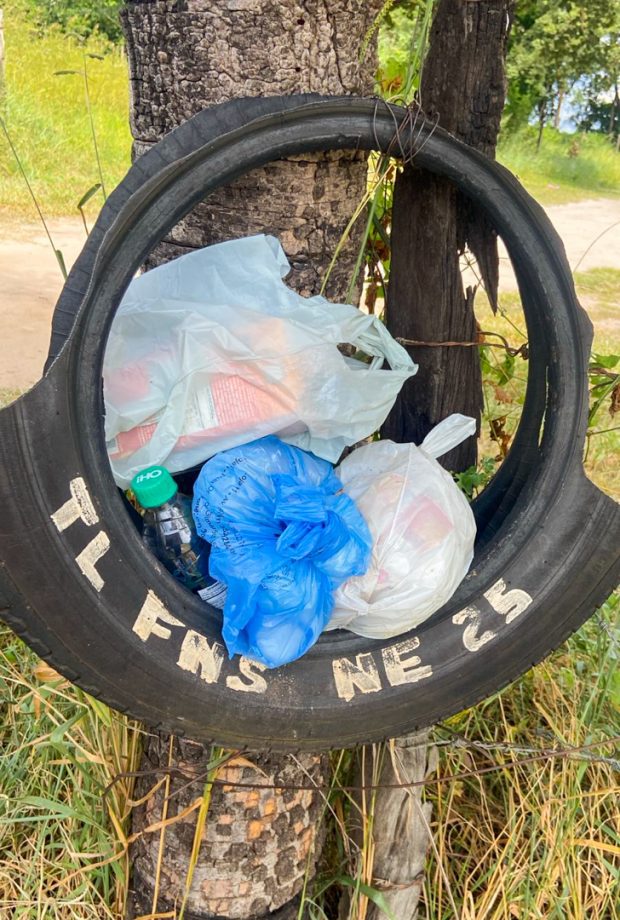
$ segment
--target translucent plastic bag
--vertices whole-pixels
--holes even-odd
[[[475,420],[455,413],[437,425],[419,447],[413,444],[399,444],[388,440],[372,442],[353,451],[336,470],[347,494],[353,499],[369,525],[373,540],[372,559],[366,575],[349,579],[336,593],[334,611],[327,629],[345,628],[365,637],[388,638],[410,630],[428,618],[450,598],[468,571],[472,559],[476,527],[470,505],[452,478],[435,460],[475,432]]]
[[[105,429],[111,463],[117,485],[126,488],[134,474],[151,465],[165,465],[172,473],[193,467],[221,451],[272,433],[335,463],[345,447],[370,435],[384,421],[404,381],[416,372],[417,367],[380,321],[350,305],[330,303],[322,297],[303,298],[282,281],[290,269],[278,239],[261,235],[217,244],[181,257],[133,279],[113,321],[104,361]],[[369,363],[343,356],[336,345],[348,342],[373,359]]]
[[[228,586],[223,616],[223,637],[230,655],[239,653],[274,668],[299,658],[314,643],[330,618],[335,588],[352,575],[365,573],[370,559],[372,539],[366,524],[329,463],[271,436],[219,454],[205,464],[194,486],[193,514],[198,533],[212,545],[208,568],[212,577]]]

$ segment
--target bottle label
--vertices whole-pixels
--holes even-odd
[[[204,601],[219,609],[223,609],[225,604],[227,592],[227,586],[220,582],[215,581],[215,582],[198,591],[198,596]]]

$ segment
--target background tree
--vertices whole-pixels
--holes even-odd
[[[592,131],[606,134],[620,151],[620,5],[618,3],[612,29],[603,36],[599,48],[599,70],[584,81],[585,85],[577,100],[578,113],[577,126],[582,131]]]
[[[63,31],[85,38],[96,33],[114,42],[119,42],[122,37],[119,15],[123,0],[53,0],[25,0],[26,5],[42,28],[57,24]]]
[[[508,111],[509,115],[509,126],[515,127],[527,121],[532,112],[536,111],[539,128],[538,146],[541,142],[543,129],[552,116],[556,129],[560,126],[563,103],[571,89],[581,78],[596,73],[603,65],[610,34],[618,14],[617,0],[520,0],[516,7],[508,60],[508,73],[510,88]]]

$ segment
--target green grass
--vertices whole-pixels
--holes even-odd
[[[577,291],[581,302],[591,315],[593,319],[595,330],[594,346],[596,351],[600,351],[606,347],[606,343],[617,349],[620,345],[620,313],[618,309],[620,302],[620,269],[608,268],[594,268],[585,272],[577,271],[574,276]]]
[[[611,268],[597,268],[582,272],[576,272],[574,276],[579,295],[593,295],[600,304],[617,304],[620,299],[620,270]]]
[[[44,215],[79,215],[76,204],[86,192],[100,182],[82,74],[54,76],[60,70],[87,70],[93,119],[105,185],[109,193],[120,180],[130,165],[131,140],[128,125],[128,79],[126,62],[122,51],[96,38],[82,45],[54,28],[40,34],[25,16],[19,0],[4,2],[6,53],[6,84],[0,111]],[[36,219],[36,212],[5,137],[0,130],[0,213]],[[99,192],[87,206],[90,215],[96,214],[103,201]]]
[[[0,387],[0,410],[14,401],[21,395],[21,391],[19,390],[4,387]]]
[[[34,655],[5,627],[0,627],[0,695],[3,700],[0,724],[0,916],[20,920],[38,917],[48,920],[120,920],[124,915],[129,866],[125,839],[131,808],[132,778],[120,779],[105,797],[103,793],[116,775],[137,769],[140,750],[140,728],[71,685]]]
[[[530,127],[512,135],[501,135],[498,150],[498,160],[517,175],[528,191],[544,205],[558,204],[600,197],[615,197],[620,195],[620,154],[604,136],[595,134],[565,134],[550,128],[545,129],[540,151],[536,150],[537,130]]]
[[[512,362],[507,360],[501,349],[488,349],[483,366],[483,386],[485,409],[479,450],[481,457],[498,458],[498,444],[490,437],[489,420],[505,418],[505,429],[511,436],[516,429],[521,415],[527,377],[527,362],[518,357]],[[620,355],[620,323],[617,306],[620,301],[620,270],[604,268],[575,273],[575,284],[578,297],[591,319],[594,328],[593,353],[600,355]],[[589,430],[586,444],[585,469],[588,476],[597,486],[617,500],[620,500],[620,466],[616,460],[620,451],[620,416],[612,414],[611,395],[609,395],[597,413]],[[519,347],[527,338],[520,298],[517,292],[508,291],[500,294],[499,312],[494,316],[483,292],[476,296],[476,314],[481,330],[499,332],[514,346]],[[612,370],[620,373],[620,361]]]

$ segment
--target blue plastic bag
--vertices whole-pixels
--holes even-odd
[[[330,619],[335,589],[349,577],[366,573],[373,543],[366,522],[344,490],[330,463],[270,436],[216,455],[204,465],[194,487],[193,513],[198,533],[212,545],[209,566],[211,576],[227,584],[228,590],[224,610],[223,637],[230,655],[243,654],[273,669],[301,657],[316,640]]]

